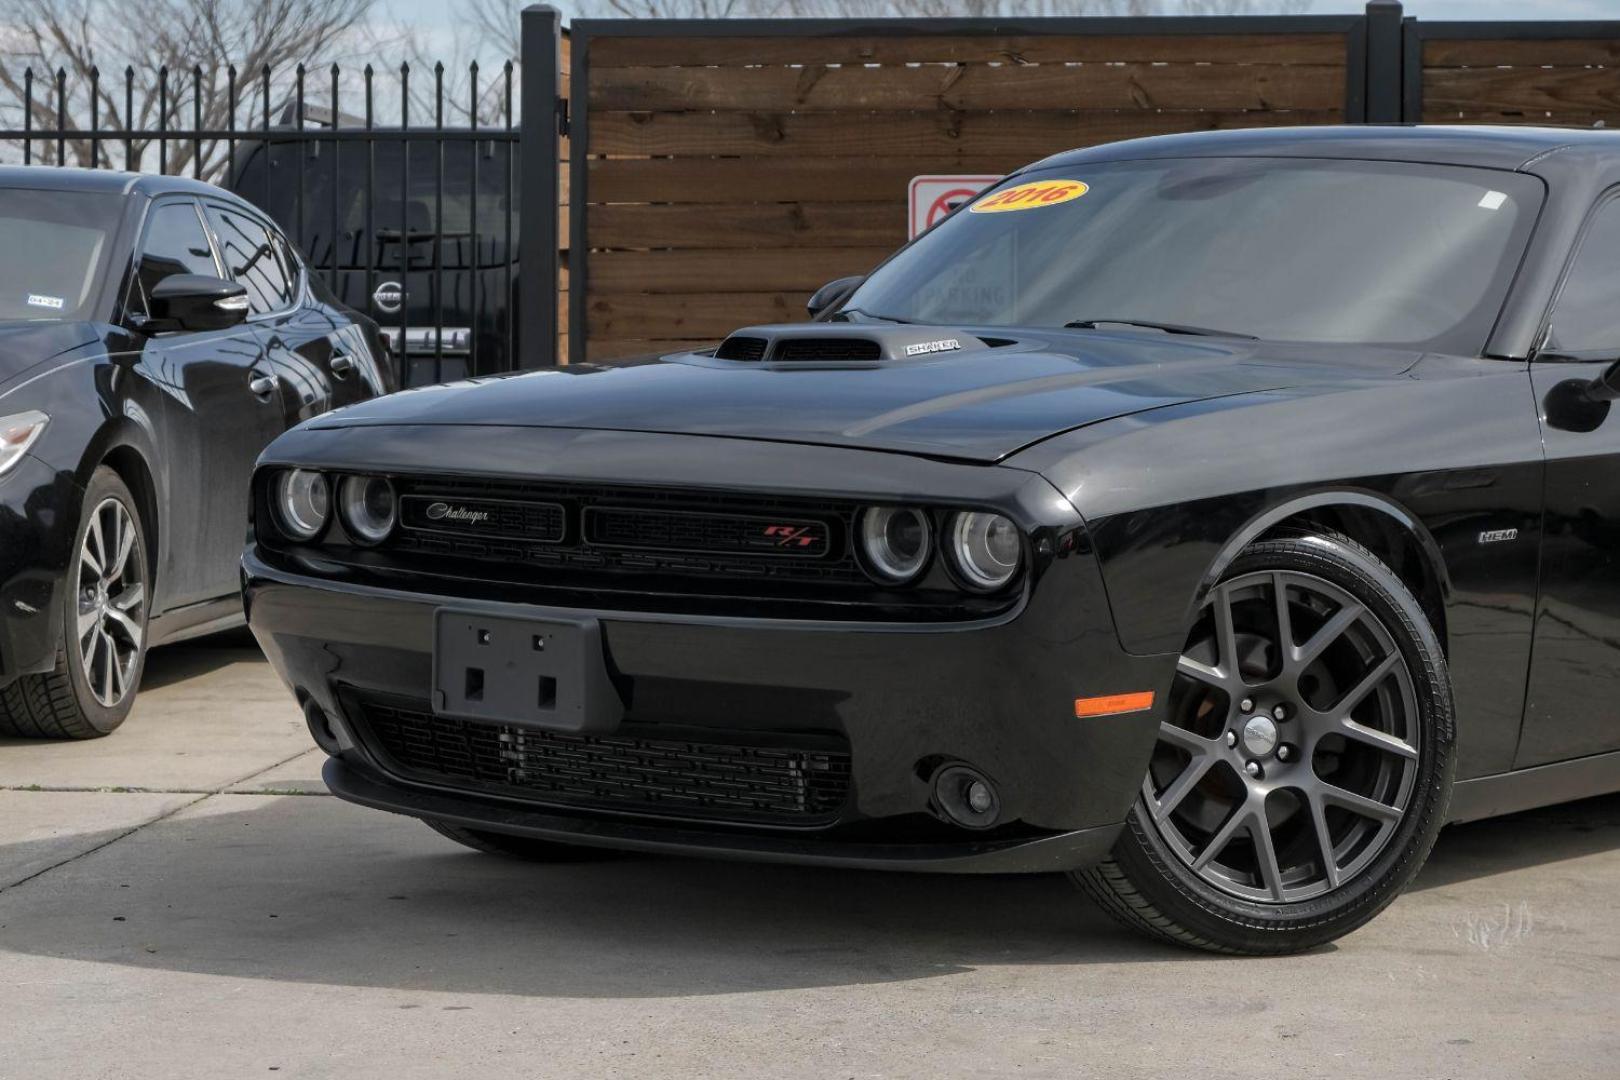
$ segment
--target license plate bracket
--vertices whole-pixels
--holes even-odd
[[[435,614],[433,707],[441,715],[499,721],[506,724],[569,732],[601,732],[614,730],[623,718],[623,702],[609,674],[599,621],[593,618],[516,618],[442,607]]]

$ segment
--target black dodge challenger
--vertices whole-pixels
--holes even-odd
[[[0,735],[86,738],[105,735],[122,723],[132,706],[149,647],[241,623],[238,554],[248,515],[247,485],[260,451],[287,428],[338,405],[367,399],[392,387],[374,323],[341,307],[309,272],[274,223],[236,196],[196,180],[98,169],[0,167]]]
[[[870,273],[818,292],[814,323],[740,329],[714,350],[415,390],[300,425],[260,458],[245,576],[250,625],[303,707],[339,797],[409,815],[478,850],[550,859],[592,847],[927,871],[1066,871],[1124,923],[1182,945],[1249,954],[1302,950],[1353,930],[1390,903],[1423,862],[1441,825],[1620,788],[1620,414],[1620,134],[1521,129],[1324,128],[1173,136],[1061,154],[1012,175]]]

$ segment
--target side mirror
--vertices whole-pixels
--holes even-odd
[[[152,321],[146,329],[172,328],[195,331],[227,329],[243,322],[249,313],[249,302],[245,289],[241,284],[206,275],[176,274],[165,278],[152,288],[149,297]]]
[[[1591,401],[1611,401],[1620,400],[1620,361],[1617,361],[1604,370],[1604,372],[1592,381],[1587,388],[1586,395]]]
[[[807,303],[807,309],[813,321],[819,319],[823,313],[833,311],[856,290],[864,280],[864,275],[855,275],[837,279],[824,285],[815,292]]]

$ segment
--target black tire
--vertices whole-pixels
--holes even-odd
[[[478,852],[534,862],[581,862],[596,861],[613,857],[619,853],[606,849],[594,848],[482,830],[469,829],[438,820],[423,818],[424,823],[440,835]]]
[[[0,734],[35,738],[90,739],[108,735],[124,722],[133,704],[144,667],[151,581],[150,564],[138,503],[116,472],[104,465],[96,469],[87,488],[68,568],[61,592],[62,629],[58,637],[54,668],[47,673],[24,675],[0,690]],[[74,632],[79,622],[81,555],[95,512],[110,500],[122,506],[134,537],[127,561],[128,575],[139,581],[144,599],[130,614],[140,633],[128,660],[119,664],[121,694],[109,705],[98,698]]]
[[[1253,901],[1211,884],[1209,870],[1195,871],[1196,861],[1166,837],[1179,837],[1169,789],[1179,786],[1182,801],[1228,779],[1211,764],[1186,784],[1156,789],[1151,771],[1109,858],[1071,876],[1112,917],[1131,928],[1168,943],[1227,954],[1267,955],[1300,952],[1327,943],[1364,925],[1392,902],[1422,866],[1445,819],[1454,765],[1454,726],[1451,687],[1440,643],[1421,606],[1401,580],[1369,551],[1344,536],[1325,534],[1289,536],[1257,542],[1240,555],[1221,583],[1253,582],[1258,572],[1270,573],[1278,609],[1287,612],[1294,601],[1290,583],[1309,578],[1327,582],[1358,603],[1388,631],[1385,639],[1406,664],[1399,691],[1407,713],[1416,707],[1416,722],[1407,721],[1399,752],[1340,742],[1346,753],[1384,753],[1399,761],[1405,801],[1403,814],[1383,832],[1382,847],[1368,846],[1355,876],[1341,876],[1331,832],[1311,814],[1325,804],[1291,797],[1311,823],[1322,879],[1313,886],[1325,892],[1293,902],[1285,901],[1283,849],[1269,823],[1274,792],[1259,795],[1258,829],[1231,834],[1217,856],[1242,839],[1237,851],[1253,860],[1260,880],[1260,833],[1268,835],[1271,897]],[[1319,779],[1315,750],[1261,766],[1261,779],[1236,777],[1252,793],[1274,769],[1292,768],[1303,787]],[[1234,748],[1230,715],[1208,710],[1209,750],[1200,751],[1214,762],[1221,742],[1240,756],[1249,753],[1249,726]],[[1352,707],[1334,703],[1319,715],[1348,716]],[[1239,818],[1248,796],[1233,795],[1236,807],[1226,821]],[[1376,693],[1394,695],[1386,682]],[[1355,818],[1336,810],[1341,823]],[[1157,826],[1150,801],[1160,809]],[[1320,746],[1312,737],[1300,746]],[[1224,822],[1214,836],[1226,835]],[[1374,827],[1363,823],[1362,836]]]

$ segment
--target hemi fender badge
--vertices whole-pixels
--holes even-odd
[[[961,348],[959,340],[954,338],[910,344],[905,347],[905,356],[915,356],[957,350]]]
[[[1155,696],[1154,691],[1148,691],[1079,698],[1074,701],[1074,710],[1076,718],[1087,718],[1147,711],[1153,707]]]

